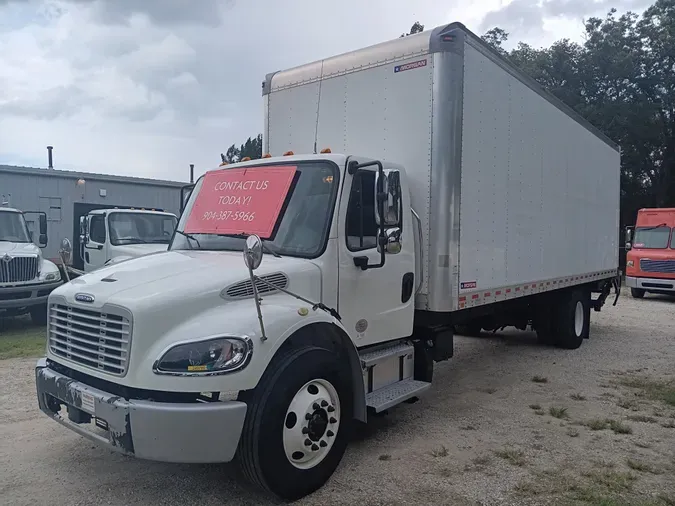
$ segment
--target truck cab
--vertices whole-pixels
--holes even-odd
[[[47,317],[47,302],[49,293],[62,284],[60,271],[56,265],[43,257],[41,249],[48,245],[46,213],[30,213],[6,206],[0,206],[0,316],[16,316],[28,313],[35,324],[45,324]],[[26,223],[24,214],[37,214],[39,225],[38,245],[36,245]]]
[[[630,287],[632,296],[636,298],[642,298],[648,293],[675,295],[675,208],[647,208],[638,210],[637,220],[634,227],[628,227],[626,231],[626,286]]]
[[[84,272],[90,272],[110,263],[114,263],[139,256],[166,250],[173,235],[177,222],[177,217],[172,213],[141,209],[113,209],[95,210],[80,218],[80,253],[84,263]]]

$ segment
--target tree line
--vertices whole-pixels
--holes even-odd
[[[616,9],[611,9],[604,18],[592,17],[585,21],[583,42],[577,43],[566,38],[553,43],[550,47],[536,48],[522,42],[509,52],[503,47],[510,35],[498,26],[482,35],[482,39],[621,146],[621,226],[634,222],[637,210],[643,207],[675,207],[675,0],[658,0],[640,15],[630,12],[619,16]],[[262,135],[249,139],[238,148],[233,144],[223,156],[228,161],[235,161],[244,156],[259,159],[262,155]],[[403,37],[423,31],[425,26],[416,21]]]

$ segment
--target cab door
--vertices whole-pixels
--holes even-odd
[[[345,327],[358,347],[412,335],[414,314],[415,257],[409,194],[404,170],[399,167],[389,166],[385,167],[375,161],[350,158],[348,162],[339,209],[339,282],[338,309]],[[380,194],[381,204],[377,203]]]
[[[83,246],[84,272],[90,272],[104,265],[107,259],[108,252],[107,243],[107,231],[105,214],[95,214],[86,216],[87,227],[86,228],[85,240]]]

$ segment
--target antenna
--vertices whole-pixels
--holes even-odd
[[[318,129],[319,121],[319,117],[321,96],[323,76],[324,66],[324,60],[321,61],[321,69],[319,83],[318,95],[315,126],[314,144],[313,153],[317,154]]]
[[[190,182],[191,184],[194,183],[194,164],[190,164]]]
[[[52,154],[53,146],[47,146],[48,154],[48,167],[49,169],[53,169],[53,156]]]

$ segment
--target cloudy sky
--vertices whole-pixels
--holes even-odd
[[[604,15],[611,6],[641,12],[650,0],[341,0],[58,0],[0,0],[0,164],[46,167],[46,145],[54,145],[55,168],[181,180],[187,180],[189,163],[195,163],[197,175],[218,164],[221,151],[262,131],[261,82],[265,74],[393,38],[408,30],[417,19],[428,28],[459,20],[479,34],[496,25],[510,31],[512,43],[522,40],[540,47],[563,37],[581,41],[584,17]]]

